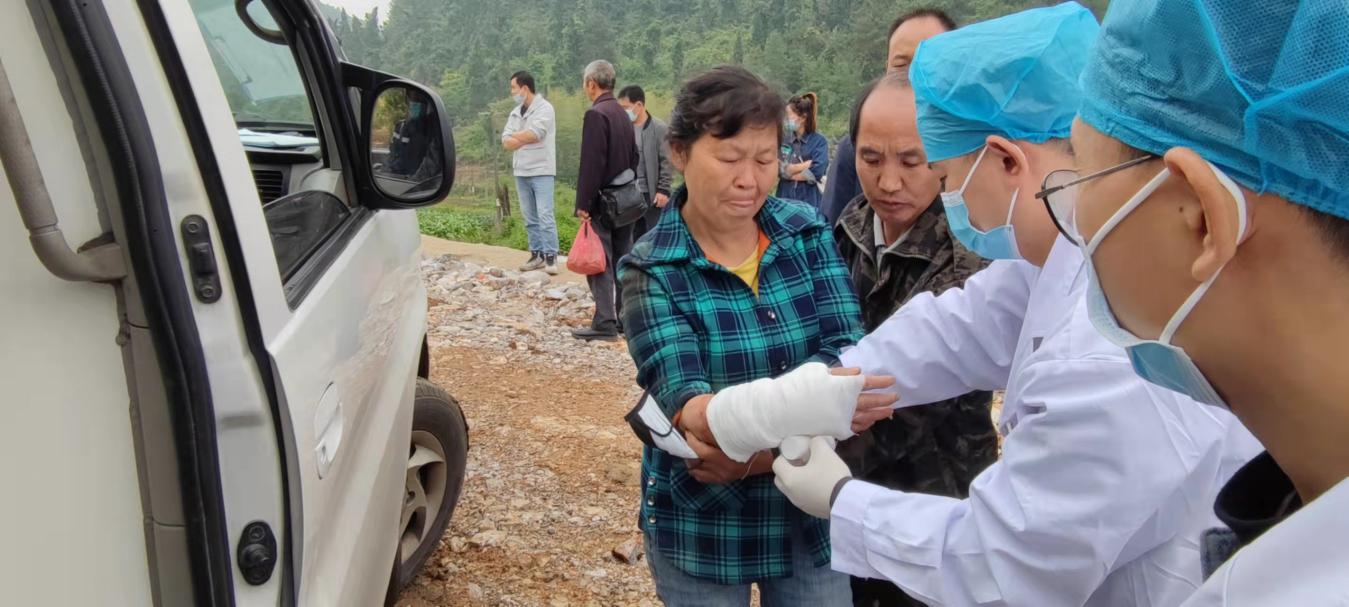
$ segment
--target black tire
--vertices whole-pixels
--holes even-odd
[[[464,483],[468,446],[468,426],[458,402],[444,390],[428,380],[419,378],[416,385],[413,424],[409,458],[420,448],[435,447],[427,442],[437,442],[443,451],[444,466],[438,464],[421,469],[418,475],[436,475],[423,481],[429,487],[443,482],[443,497],[431,518],[430,508],[419,521],[414,514],[409,525],[400,525],[399,549],[395,560],[388,598],[394,601],[402,589],[413,580],[425,562],[435,550],[452,516]],[[412,528],[425,529],[425,533],[409,556],[404,550],[405,532]]]

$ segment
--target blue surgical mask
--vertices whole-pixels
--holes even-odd
[[[784,125],[785,129],[790,133],[795,134],[799,126],[797,122],[793,120],[785,120]]]
[[[1004,259],[1022,259],[1017,246],[1014,227],[1011,223],[1011,217],[1016,205],[1019,189],[1014,190],[1005,223],[988,231],[980,231],[970,223],[968,210],[964,197],[964,193],[987,151],[987,146],[980,153],[960,189],[953,193],[941,192],[941,197],[946,213],[949,228],[953,235],[969,250],[987,259],[997,260]]]
[[[628,117],[631,122],[636,122],[637,116],[633,109],[627,109],[625,111]]]
[[[1170,343],[1176,332],[1221,273],[1221,267],[1186,299],[1167,323],[1158,339],[1148,340],[1140,338],[1121,326],[1110,308],[1092,261],[1092,255],[1107,234],[1163,184],[1170,175],[1169,169],[1163,169],[1110,218],[1095,235],[1084,251],[1088,270],[1088,289],[1086,294],[1089,318],[1098,331],[1108,340],[1125,350],[1137,375],[1154,384],[1181,393],[1199,402],[1228,409],[1226,403],[1184,350]],[[1221,183],[1229,190],[1237,205],[1239,225],[1238,239],[1245,234],[1247,227],[1246,200],[1238,186],[1216,166],[1212,169]]]
[[[525,95],[512,95],[512,99],[516,105],[522,105],[525,99]]]

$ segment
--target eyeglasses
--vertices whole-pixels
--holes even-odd
[[[1042,190],[1034,196],[1038,199],[1042,199],[1058,231],[1071,242],[1082,248],[1086,244],[1075,225],[1075,208],[1079,184],[1102,177],[1161,157],[1154,154],[1149,154],[1085,176],[1080,176],[1076,170],[1058,170],[1047,175],[1042,185]]]

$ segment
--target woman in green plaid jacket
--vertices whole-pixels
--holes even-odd
[[[814,207],[768,196],[776,180],[783,105],[779,96],[752,74],[740,68],[718,68],[688,81],[678,96],[669,129],[672,162],[684,174],[687,187],[675,193],[670,209],[620,263],[624,326],[640,384],[683,429],[702,417],[709,396],[723,388],[781,374],[813,360],[833,365],[840,351],[863,335],[859,304],[826,222]],[[775,488],[771,474],[772,453],[763,452],[741,465],[688,432],[684,433],[700,459],[687,461],[648,446],[643,454],[640,522],[657,591],[665,605],[748,605],[751,584],[758,583],[764,607],[851,605],[848,576],[831,571],[828,522],[800,512]]]

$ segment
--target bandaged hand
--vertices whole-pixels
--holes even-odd
[[[724,389],[712,397],[706,408],[707,424],[718,446],[733,460],[744,463],[757,451],[778,447],[784,439],[793,436],[827,436],[842,440],[853,435],[853,421],[863,391],[889,385],[894,380],[884,377],[870,377],[832,373],[823,363],[809,363],[775,379],[764,379]],[[867,395],[886,406],[894,401],[893,395]]]

